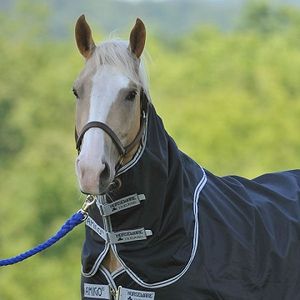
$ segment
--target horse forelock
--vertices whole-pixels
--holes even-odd
[[[144,58],[140,58],[139,65],[133,57],[128,49],[128,42],[123,40],[116,39],[112,39],[101,43],[95,48],[95,52],[90,59],[92,64],[97,68],[101,68],[101,65],[111,65],[117,68],[124,74],[132,81],[138,85],[142,87],[147,97],[150,101],[149,85],[148,80],[148,75],[146,69]]]

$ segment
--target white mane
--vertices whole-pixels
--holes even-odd
[[[112,39],[101,43],[96,47],[95,54],[93,55],[97,68],[104,64],[107,64],[115,66],[131,80],[142,87],[149,101],[151,101],[149,90],[148,76],[146,70],[144,60],[145,59],[141,58],[139,68],[137,73],[135,61],[128,50],[128,42],[123,40],[116,39]]]

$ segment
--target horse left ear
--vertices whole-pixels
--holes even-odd
[[[138,58],[140,58],[144,48],[146,39],[146,31],[145,26],[141,19],[137,18],[135,25],[132,30],[130,34],[130,49],[133,54]]]

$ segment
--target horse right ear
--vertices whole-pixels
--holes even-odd
[[[94,50],[95,46],[95,44],[92,37],[92,33],[90,28],[88,24],[85,19],[85,15],[81,15],[78,19],[75,26],[75,35],[77,46],[80,52],[86,59],[90,57],[92,54]]]
[[[137,18],[136,22],[130,34],[130,49],[132,53],[137,57],[135,58],[140,58],[141,55],[144,49],[146,37],[146,31],[145,26],[141,19]]]

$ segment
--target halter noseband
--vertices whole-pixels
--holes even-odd
[[[123,159],[140,141],[142,137],[146,123],[146,116],[148,104],[148,100],[143,90],[141,92],[141,118],[139,131],[131,143],[126,146],[123,146],[122,142],[111,128],[103,122],[95,121],[88,122],[82,129],[78,136],[77,132],[75,128],[75,134],[76,148],[79,154],[84,134],[91,128],[99,128],[106,132],[110,137],[115,145],[120,155],[119,164]]]

